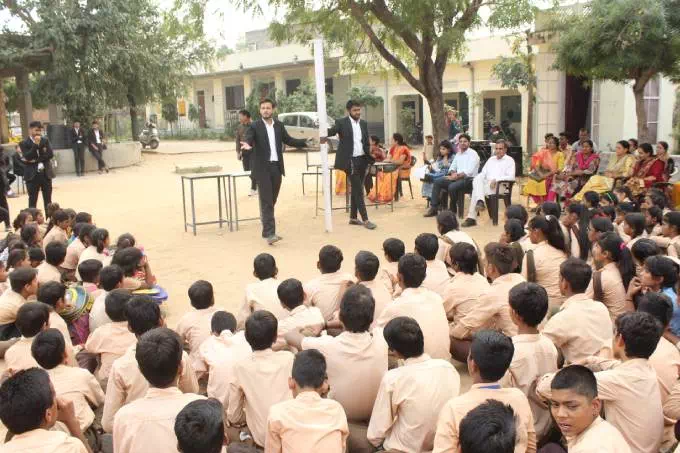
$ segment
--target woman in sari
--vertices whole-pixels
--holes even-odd
[[[392,139],[392,146],[387,157],[383,162],[394,163],[394,170],[390,170],[385,168],[377,174],[377,182],[367,197],[373,202],[390,202],[395,195],[397,190],[398,179],[403,178],[407,179],[410,175],[411,159],[411,151],[405,143],[402,135],[398,133],[394,133]],[[389,174],[398,170],[398,174]]]
[[[599,165],[599,155],[593,152],[593,142],[587,139],[582,145],[582,149],[576,153],[572,161],[571,165],[565,167],[564,171],[556,175],[554,182],[548,196],[548,201],[554,201],[557,194],[563,199],[569,199],[585,185],[589,177],[596,173]]]
[[[615,178],[629,178],[632,174],[635,157],[630,152],[630,145],[628,141],[622,140],[616,143],[615,155],[611,157],[608,163],[607,168],[603,175],[593,175],[583,187],[573,198],[576,201],[581,201],[586,191],[593,191],[601,194],[610,191],[614,188]]]
[[[439,145],[438,158],[430,164],[424,178],[421,193],[424,198],[431,199],[434,181],[435,181],[447,175],[449,170],[449,167],[453,159],[453,147],[450,141],[444,140]]]
[[[531,159],[531,171],[544,176],[544,179],[536,179],[530,178],[524,188],[523,194],[532,197],[535,203],[540,204],[546,200],[546,196],[552,185],[554,175],[564,168],[564,155],[559,149],[559,144],[558,139],[549,133],[546,137],[546,146],[533,155]]]
[[[668,142],[664,141],[659,141],[656,145],[656,157],[660,160],[664,162],[664,179],[666,183],[669,180],[671,175],[675,169],[675,164],[669,153],[669,146]]]
[[[650,143],[641,143],[638,148],[638,159],[634,166],[632,176],[625,184],[631,191],[633,196],[636,198],[643,194],[649,188],[655,183],[664,181],[664,169],[665,165],[663,161],[654,156],[654,151]]]

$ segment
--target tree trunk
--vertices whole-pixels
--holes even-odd
[[[131,125],[132,141],[136,141],[141,131],[140,128],[138,118],[138,107],[135,98],[131,93],[127,95],[129,106],[129,111],[131,118]]]
[[[437,91],[427,96],[425,96],[428,102],[429,106],[432,124],[432,133],[434,140],[435,146],[443,140],[448,139],[448,131],[446,125],[444,106],[444,97],[442,91]]]
[[[32,99],[30,90],[29,75],[28,71],[24,70],[17,70],[15,77],[16,84],[18,95],[18,107],[23,137],[27,137],[29,133],[29,125],[32,120]]]
[[[9,143],[9,125],[6,106],[5,95],[3,87],[4,79],[0,79],[0,143]]]
[[[646,84],[649,79],[643,80],[638,78],[635,81],[633,88],[637,118],[637,138],[640,143],[650,143],[649,131],[647,123],[647,114],[644,102],[644,91]]]

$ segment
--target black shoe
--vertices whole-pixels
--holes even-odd
[[[476,226],[477,224],[476,220],[470,218],[466,218],[466,219],[462,224],[461,226],[463,227],[467,227]]]
[[[356,225],[361,226],[365,224],[361,221],[357,219],[353,219],[353,218],[349,220],[349,224],[352,225]]]
[[[478,214],[486,209],[484,201],[480,200],[479,200],[476,205],[476,210]]]
[[[429,208],[427,212],[424,215],[424,217],[434,217],[438,215],[438,212],[436,208]]]

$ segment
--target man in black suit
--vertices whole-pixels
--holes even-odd
[[[83,176],[84,172],[84,162],[85,134],[78,121],[75,121],[71,130],[71,139],[72,147],[74,154],[75,167],[77,176]]]
[[[253,151],[252,162],[252,173],[255,178],[258,189],[261,221],[263,229],[262,234],[270,246],[282,239],[276,232],[274,209],[285,172],[283,157],[283,144],[299,148],[307,147],[307,140],[291,138],[282,123],[272,117],[276,106],[275,102],[270,99],[265,99],[260,102],[260,112],[261,118],[250,125],[245,134],[245,141],[241,143],[241,151]]]
[[[36,206],[39,193],[42,190],[45,212],[47,212],[47,205],[51,203],[52,185],[52,180],[54,173],[51,160],[54,156],[51,146],[47,137],[42,136],[43,127],[39,121],[30,122],[29,129],[30,136],[20,143],[21,159],[25,166],[24,171],[24,177],[26,184],[29,197],[29,208],[35,208]]]
[[[98,170],[100,174],[104,171],[109,172],[109,169],[103,159],[103,152],[105,148],[105,144],[104,141],[105,137],[102,131],[100,130],[98,121],[94,120],[88,133],[88,145],[91,153],[98,163]]]
[[[340,139],[336,156],[334,168],[345,172],[351,188],[351,194],[350,225],[362,225],[371,230],[376,228],[375,224],[369,220],[364,199],[363,185],[368,167],[371,161],[368,130],[366,121],[361,119],[361,106],[357,101],[349,100],[346,105],[349,116],[336,120],[335,125],[328,130],[328,136],[339,135]],[[363,221],[358,220],[357,216],[358,212],[361,216]],[[321,143],[325,143],[327,139],[323,138]]]

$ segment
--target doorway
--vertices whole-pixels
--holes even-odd
[[[575,141],[578,137],[579,129],[584,128],[589,129],[590,121],[590,111],[591,89],[590,85],[586,85],[587,79],[567,75],[565,83],[565,129],[570,141]],[[562,131],[551,131],[554,133],[558,133]]]
[[[205,94],[203,90],[199,90],[197,93],[197,99],[199,110],[199,128],[206,128],[206,124],[205,101]]]

